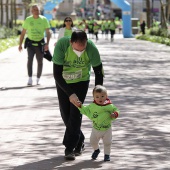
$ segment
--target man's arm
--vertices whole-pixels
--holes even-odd
[[[103,79],[104,75],[103,71],[102,62],[99,66],[93,67],[93,68],[95,75],[95,86],[98,85],[103,85]]]
[[[26,29],[23,29],[21,33],[20,38],[18,50],[21,51],[22,49],[22,44],[26,33]]]
[[[44,51],[50,50],[49,49],[49,43],[51,36],[50,29],[48,27],[46,30],[47,41],[44,47]]]

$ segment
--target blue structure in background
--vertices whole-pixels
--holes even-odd
[[[129,3],[125,0],[110,0],[118,6],[118,7],[122,9],[122,13],[123,27],[123,34],[124,38],[129,38],[133,37],[132,33],[131,18],[131,7]]]
[[[52,12],[53,10],[57,5],[58,4],[63,0],[52,0],[54,1],[47,2],[44,6],[44,14],[43,15],[49,20],[51,20],[53,17]]]

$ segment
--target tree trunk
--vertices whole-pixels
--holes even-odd
[[[14,23],[15,27],[17,24],[16,20],[17,22],[17,14],[16,10],[17,12],[16,0],[14,0]]]
[[[11,3],[10,7],[10,11],[11,17],[10,16],[11,19],[9,25],[10,28],[13,28],[14,20],[14,0],[11,0],[10,5]]]
[[[3,12],[4,14],[3,7],[3,0],[0,0],[0,4],[1,8],[0,6],[1,14],[1,21],[0,22],[2,26],[3,24],[3,16],[4,18]]]
[[[9,1],[10,0],[6,0],[6,27],[9,27],[9,7],[8,9],[9,5],[8,7]]]
[[[163,0],[160,0],[161,10],[161,16],[162,20],[161,18],[162,24],[161,25],[163,29],[167,29],[166,18],[164,9],[164,5],[162,1]]]
[[[151,17],[150,4],[150,0],[146,0],[146,5],[147,19],[147,27],[150,28],[150,24],[151,26],[150,22],[151,24],[150,20],[151,21],[150,15]]]
[[[166,0],[166,17],[168,22],[170,22],[170,0]]]

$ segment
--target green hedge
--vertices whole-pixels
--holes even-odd
[[[151,28],[150,31],[149,29],[145,35],[137,35],[136,38],[141,40],[145,40],[158,43],[165,44],[169,46],[170,46],[170,32],[169,34],[168,30],[155,27],[156,28]]]

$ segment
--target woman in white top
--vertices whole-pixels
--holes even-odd
[[[73,31],[77,30],[76,29],[73,25],[73,22],[71,18],[70,17],[66,17],[64,20],[63,26],[64,27],[60,28],[58,36],[58,40],[63,37],[67,36],[71,36]]]

